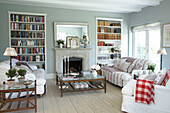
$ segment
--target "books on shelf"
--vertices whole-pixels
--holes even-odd
[[[98,21],[97,24],[98,22],[98,26],[109,26],[120,27],[121,25],[122,24],[110,21]]]
[[[16,22],[44,22],[45,20],[44,21],[44,16],[27,16],[15,14],[11,14],[11,18],[10,16],[11,20],[11,21]]]
[[[117,40],[121,40],[121,34],[99,34],[98,32],[97,37],[97,39],[104,39]]]
[[[44,40],[20,40],[12,39],[11,42],[11,46],[44,46],[45,45]]]
[[[20,47],[22,48],[15,48],[17,54],[44,54],[45,53],[44,48],[45,47],[32,48],[24,48]]]
[[[18,55],[16,58],[20,61],[39,62],[44,62],[45,60],[45,35],[46,31],[45,26],[46,23],[45,18],[45,14],[30,13],[18,12],[9,12],[9,23],[10,27],[9,28],[10,32],[9,36],[10,40],[10,46],[14,48],[15,48],[16,51]]]
[[[11,30],[45,30],[44,24],[29,24],[17,23],[13,23],[12,21],[11,26]]]
[[[18,31],[12,31],[11,33],[11,37],[14,38],[45,38],[45,32],[32,32]]]

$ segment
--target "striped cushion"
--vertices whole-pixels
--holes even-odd
[[[162,85],[166,86],[166,84],[170,78],[170,68],[166,73],[166,75],[164,80],[162,84]]]

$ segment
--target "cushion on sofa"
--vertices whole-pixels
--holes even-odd
[[[133,63],[133,64],[137,65],[135,67],[136,70],[141,70],[141,66],[142,66],[142,70],[148,69],[147,68],[147,63],[150,61],[146,59],[135,59]]]
[[[119,70],[120,65],[120,61],[121,63],[126,61],[126,59],[118,59],[115,61],[114,68],[118,68]]]
[[[166,73],[166,69],[165,68],[163,69],[157,73],[155,80],[155,83],[158,85],[162,84],[162,83],[165,78]]]
[[[155,81],[156,76],[157,78],[156,73],[152,73],[148,75],[143,79],[147,80],[151,80]]]
[[[168,69],[168,72],[167,70],[166,75],[164,81],[163,80],[162,85],[166,86],[166,84],[169,80],[170,82],[169,78],[170,80],[170,69]]]
[[[128,69],[131,64],[132,63],[125,62],[124,63],[121,68],[123,68],[121,70],[125,71],[123,72],[128,72]]]
[[[133,70],[135,66],[134,64],[131,64],[128,69],[128,73],[131,73]]]

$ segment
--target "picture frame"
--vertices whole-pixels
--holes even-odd
[[[162,43],[162,47],[165,48],[170,48],[170,23],[166,23],[168,24],[163,24],[163,30]]]
[[[67,43],[66,41],[67,45],[67,48],[79,48],[80,46],[80,38],[76,37],[72,37],[68,36],[67,39]]]

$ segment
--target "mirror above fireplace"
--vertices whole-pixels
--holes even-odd
[[[54,22],[54,46],[58,47],[56,46],[58,46],[56,42],[56,41],[62,39],[60,40],[64,40],[64,44],[66,48],[67,38],[68,37],[78,37],[80,40],[80,46],[84,46],[83,42],[84,42],[85,39],[87,42],[87,46],[89,46],[90,39],[89,38],[89,24],[87,23],[76,23],[60,22]]]

